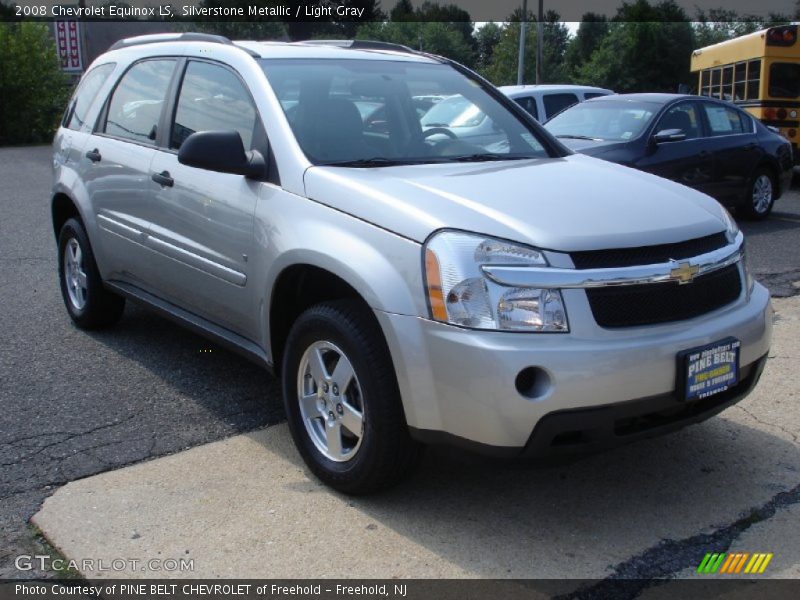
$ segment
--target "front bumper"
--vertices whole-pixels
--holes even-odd
[[[565,442],[582,438],[590,447],[610,445],[618,437],[642,437],[647,427],[634,426],[627,436],[601,434],[625,427],[625,418],[648,415],[669,420],[649,428],[650,436],[707,418],[745,396],[756,383],[771,341],[772,313],[767,289],[756,283],[752,292],[728,306],[694,319],[662,325],[611,330],[594,325],[583,290],[565,290],[572,330],[570,334],[536,334],[466,330],[421,318],[375,311],[392,353],[407,420],[413,435],[423,441],[461,442],[475,449],[509,455],[528,453],[539,454],[556,439]],[[672,418],[687,406],[675,398],[676,356],[681,351],[711,343],[730,336],[740,339],[741,384],[713,406],[692,408],[681,417]],[[535,366],[544,376],[531,394],[523,395],[518,391],[517,378],[521,371]],[[600,411],[614,418],[601,418],[593,435],[585,425],[601,415]],[[570,411],[579,417],[574,427],[563,415]],[[623,408],[627,402],[633,412],[627,413]]]

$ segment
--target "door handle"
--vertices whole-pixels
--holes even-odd
[[[102,157],[98,149],[94,148],[96,149],[86,152],[85,156],[91,160],[93,162],[97,162],[101,161]]]
[[[710,157],[711,156],[711,152],[707,151],[703,150],[705,151],[701,151],[698,156],[702,159],[705,159]]]
[[[164,187],[172,187],[174,184],[174,179],[170,175],[168,171],[163,171],[160,173],[153,173],[151,177],[153,181]]]

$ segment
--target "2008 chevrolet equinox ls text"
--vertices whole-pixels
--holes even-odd
[[[146,305],[280,373],[288,424],[303,459],[322,481],[347,493],[368,493],[395,483],[413,466],[424,444],[447,443],[505,456],[546,456],[592,451],[702,421],[743,398],[757,383],[769,350],[772,316],[768,292],[747,274],[742,233],[723,207],[701,193],[657,177],[581,155],[571,154],[521,109],[480,77],[447,59],[376,42],[242,43],[204,34],[167,34],[121,40],[91,65],[72,98],[55,139],[52,209],[62,292],[71,319],[82,328],[108,326],[120,319],[126,297]],[[448,124],[422,123],[425,111],[415,99],[463,97]],[[493,124],[467,137],[458,127],[486,117]]]

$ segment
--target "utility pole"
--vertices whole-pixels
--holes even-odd
[[[524,80],[525,45],[526,39],[527,11],[527,0],[523,0],[523,11],[520,23],[520,34],[519,45],[518,64],[517,85],[522,85]]]
[[[543,0],[539,0],[538,5],[537,35],[536,64],[536,84],[541,84],[542,82],[543,43],[544,31],[544,21]]]

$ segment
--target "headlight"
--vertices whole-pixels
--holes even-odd
[[[478,235],[453,231],[442,231],[430,238],[425,246],[425,276],[431,315],[434,320],[468,328],[538,332],[569,332],[561,291],[557,290],[501,286],[491,281],[483,274],[482,267],[488,265],[499,265],[520,267],[549,265],[540,250],[510,242]]]
[[[740,230],[738,224],[726,208],[722,208],[722,213],[726,226],[726,237],[729,243],[733,243]]]

